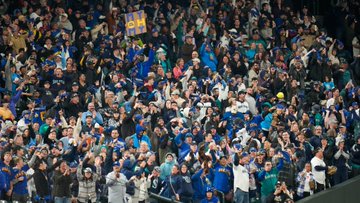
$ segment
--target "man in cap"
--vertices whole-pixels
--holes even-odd
[[[68,16],[66,13],[62,13],[59,18],[60,21],[58,23],[60,29],[66,29],[66,30],[71,32],[73,30],[73,26],[71,22],[69,21]]]
[[[250,170],[249,172],[245,165],[249,164],[249,159],[248,154],[244,153],[244,154],[240,153],[236,153],[234,156],[233,166],[232,170],[234,177],[234,182],[233,186],[234,194],[234,201],[237,203],[249,203],[249,182],[250,184],[249,178]],[[233,147],[238,150],[241,146],[242,145],[238,144]],[[237,148],[237,145],[241,145],[239,146]]]
[[[106,183],[109,189],[108,198],[108,202],[111,203],[125,203],[126,189],[126,184],[128,181],[124,174],[120,172],[121,166],[119,161],[115,161],[113,164],[113,171],[106,175]]]
[[[77,117],[81,111],[84,107],[80,100],[80,95],[77,93],[73,93],[72,95],[71,93],[69,100],[65,101],[63,105],[64,106],[64,110],[66,114],[66,116],[70,117],[72,116]]]
[[[206,190],[206,194],[204,199],[200,201],[202,202],[200,203],[219,203],[220,201],[218,197],[214,194],[214,189],[211,187],[207,187]]]
[[[178,107],[181,107],[182,105],[185,101],[181,96],[180,98],[180,91],[177,89],[175,89],[171,94],[172,99],[177,103]]]
[[[190,147],[192,143],[193,139],[193,135],[190,133],[188,129],[183,129],[175,138],[175,143],[178,147],[179,160],[180,159],[184,159],[184,158],[188,153],[190,151]]]
[[[233,176],[233,172],[231,168],[228,164],[228,157],[225,155],[221,155],[217,163],[214,165],[213,169],[214,174],[213,185],[216,190],[222,192],[222,194],[228,194],[231,189],[231,182],[232,184],[231,177]]]
[[[242,113],[243,115],[246,111],[250,110],[248,102],[245,100],[246,92],[244,90],[240,90],[239,93],[238,98],[238,102],[237,100],[236,104],[238,108],[238,112]]]

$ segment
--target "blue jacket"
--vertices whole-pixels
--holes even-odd
[[[121,174],[122,172],[126,177],[128,180],[133,176],[135,175],[134,169],[137,163],[137,162],[136,160],[133,164],[130,159],[126,159],[125,161],[124,159],[123,165],[121,170]]]
[[[202,172],[203,174],[203,169],[201,169],[193,175],[191,179],[192,179],[192,183],[194,191],[194,196],[192,197],[196,200],[201,200],[205,198],[206,192],[206,188],[210,187],[211,188],[213,184],[212,185],[214,175],[212,169],[210,169],[210,173],[205,176],[202,179],[201,176]]]
[[[161,195],[168,198],[172,198],[175,197],[176,194],[180,194],[181,192],[181,187],[182,177],[179,175],[169,175],[164,181],[165,184],[164,189]]]
[[[136,132],[132,137],[134,141],[134,145],[133,145],[137,150],[140,146],[140,143],[143,141],[147,143],[150,151],[151,149],[151,143],[150,138],[146,135],[144,135],[140,136],[140,132],[145,130],[144,129],[144,128],[138,124],[137,126],[136,124]]]
[[[141,79],[143,79],[147,77],[152,64],[155,56],[155,51],[151,49],[150,48],[149,54],[148,61],[140,63],[139,62],[136,66],[138,70],[137,77]]]
[[[6,180],[5,176],[1,170],[0,173],[0,198],[2,198],[3,194],[7,192],[6,191],[8,187],[6,184]]]
[[[12,179],[13,169],[11,167],[6,165],[2,162],[0,164],[1,171],[4,177],[5,182],[5,186],[4,190],[7,191],[10,189],[10,182]]]
[[[17,116],[16,111],[16,105],[20,98],[22,91],[23,90],[18,90],[20,91],[17,91],[15,95],[12,96],[9,104],[9,108],[12,113],[16,119]]]
[[[175,138],[175,143],[178,147],[178,152],[179,160],[181,160],[187,155],[190,150],[190,145],[184,141],[185,139],[185,135],[181,133],[179,133]]]
[[[215,53],[213,51],[207,52],[205,49],[206,45],[205,43],[201,46],[200,51],[200,55],[202,62],[206,65],[204,66],[209,66],[209,67],[213,72],[217,71],[217,66],[218,62]],[[212,61],[211,59],[212,57]]]
[[[190,174],[185,174],[181,175],[181,183],[180,187],[181,189],[179,195],[182,197],[192,198],[192,197],[194,193],[193,186],[192,188],[191,178]]]
[[[28,165],[24,165],[20,170],[18,169],[13,169],[12,180],[14,180],[18,178],[19,177],[24,177],[24,180],[22,181],[20,181],[14,184],[13,188],[13,192],[14,194],[23,195],[28,194],[27,185],[27,178],[25,172],[29,169]]]
[[[214,168],[214,176],[213,185],[215,189],[221,191],[226,194],[231,190],[231,186],[232,168],[228,166],[222,166],[218,163],[217,163]]]
[[[172,167],[176,164],[175,160],[173,160],[170,162],[166,160],[165,161],[165,162],[161,164],[160,169],[160,179],[165,180],[171,173]]]
[[[268,113],[265,117],[263,121],[262,121],[260,125],[261,125],[261,129],[266,131],[270,131],[269,130],[271,126],[272,118],[272,114],[270,113]]]
[[[218,203],[219,201],[219,200],[214,194],[213,197],[209,200],[206,198],[202,199],[200,203]]]

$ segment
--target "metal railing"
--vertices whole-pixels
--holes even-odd
[[[158,194],[156,194],[149,192],[149,195],[150,197],[155,199],[159,201],[159,202],[174,203],[181,203],[181,201],[178,201],[174,199],[164,197]]]

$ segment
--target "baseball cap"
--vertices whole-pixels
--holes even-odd
[[[185,136],[185,138],[189,137],[193,138],[193,135],[191,133],[187,133]]]
[[[78,82],[74,82],[73,81],[72,86],[78,86],[79,85]]]
[[[251,152],[249,153],[253,152],[257,152],[256,148],[252,147],[251,147],[249,151]]]
[[[155,166],[154,169],[154,171],[160,172],[160,167],[159,166]]]

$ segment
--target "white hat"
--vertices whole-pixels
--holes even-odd
[[[233,29],[227,30],[232,33],[237,33],[237,30],[235,28],[231,28]]]
[[[196,62],[200,63],[200,59],[199,58],[195,58],[191,60],[194,62]]]
[[[92,173],[92,169],[88,167],[83,171],[86,173]]]

